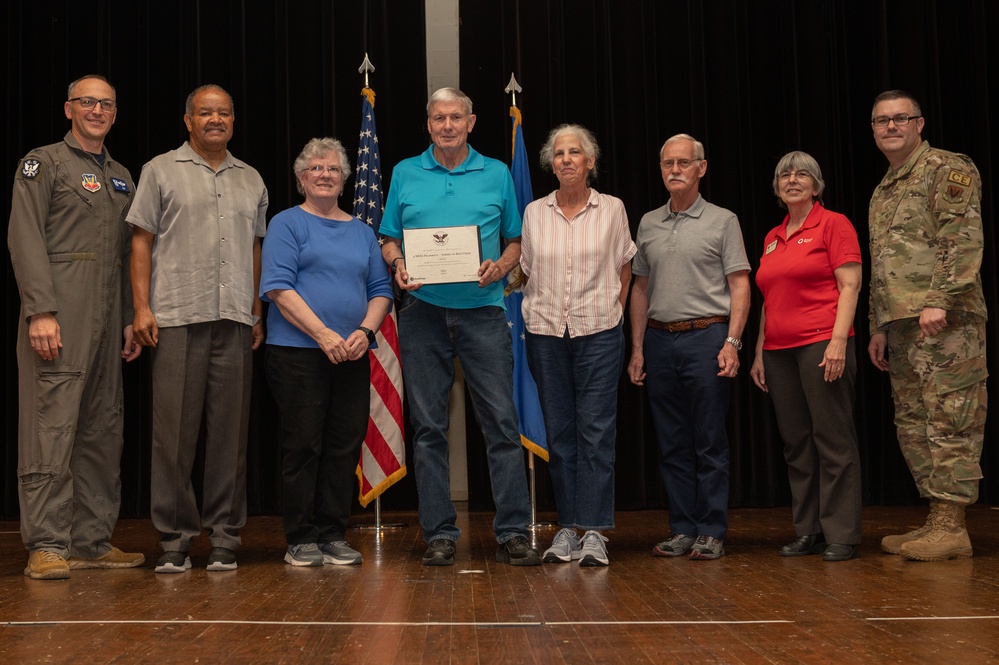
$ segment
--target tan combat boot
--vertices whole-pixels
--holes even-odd
[[[955,558],[971,558],[973,553],[971,542],[965,527],[965,506],[954,502],[938,501],[938,510],[933,518],[930,532],[918,539],[903,544],[900,549],[901,556],[908,560],[931,561],[940,561]]]
[[[912,541],[917,540],[930,532],[933,519],[938,510],[940,502],[936,499],[931,498],[929,503],[930,509],[924,525],[912,531],[902,534],[885,536],[881,542],[881,547],[884,552],[891,554],[900,554],[900,549],[903,544]]]

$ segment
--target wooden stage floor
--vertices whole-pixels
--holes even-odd
[[[385,514],[385,522],[406,522],[406,528],[379,531],[351,529],[349,541],[364,554],[364,565],[353,567],[294,568],[282,562],[284,540],[279,517],[260,517],[249,520],[236,572],[208,573],[204,569],[208,546],[202,535],[191,554],[195,569],[180,575],[154,575],[151,567],[158,555],[157,536],[148,520],[119,521],[114,544],[147,553],[147,564],[138,570],[74,571],[68,581],[33,581],[21,574],[27,558],[14,522],[0,524],[0,663],[601,663],[983,663],[999,661],[999,510],[975,505],[968,516],[976,557],[941,563],[908,562],[879,552],[880,536],[922,523],[923,508],[865,508],[864,542],[860,559],[828,564],[819,557],[781,558],[775,549],[793,537],[788,509],[733,509],[725,558],[711,562],[653,558],[650,546],[666,534],[665,511],[621,512],[609,543],[611,564],[608,568],[580,568],[572,563],[520,569],[495,563],[490,514],[458,512],[463,533],[454,567],[429,568],[419,565],[424,546],[414,514]],[[546,547],[555,529],[543,526],[536,531],[540,547]]]

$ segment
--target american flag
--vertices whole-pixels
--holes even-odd
[[[376,336],[378,348],[369,353],[371,372],[370,397],[370,412],[367,431],[357,469],[360,505],[366,506],[406,474],[403,428],[403,387],[396,316],[393,310],[385,319]],[[375,92],[366,86],[362,91],[362,118],[355,184],[353,214],[366,223],[378,234],[384,208],[379,149],[374,110]]]

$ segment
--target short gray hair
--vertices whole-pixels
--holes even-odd
[[[116,98],[116,88],[102,75],[91,74],[89,75],[85,75],[73,81],[68,85],[67,94],[67,99],[72,98],[73,96],[73,91],[76,86],[83,81],[92,79],[101,81],[107,84],[112,90]]]
[[[808,171],[814,181],[814,189],[813,200],[817,199],[822,204],[822,192],[826,188],[819,163],[809,154],[802,151],[792,151],[783,156],[776,165],[772,185],[774,193],[780,199],[779,184],[779,174],[785,171],[796,171],[803,170]]]
[[[451,87],[444,87],[435,91],[431,96],[427,104],[427,113],[429,117],[433,104],[440,102],[460,102],[464,104],[468,115],[472,115],[472,100],[459,89]]]
[[[293,169],[295,176],[296,187],[299,193],[304,196],[305,192],[298,176],[305,171],[311,160],[328,156],[334,153],[338,156],[342,173],[342,177],[344,181],[350,176],[351,171],[346,151],[341,142],[333,137],[312,138],[304,147],[294,162]]]
[[[563,124],[550,131],[545,143],[540,152],[540,164],[543,170],[551,172],[554,158],[554,144],[559,137],[565,135],[575,136],[579,141],[587,159],[592,159],[594,164],[587,175],[587,184],[597,176],[597,161],[601,151],[592,132],[579,124]]]
[[[662,160],[662,155],[667,145],[673,142],[681,140],[685,140],[693,142],[694,146],[695,159],[700,160],[705,160],[705,153],[703,144],[690,135],[685,133],[681,133],[670,137],[663,144],[659,152],[659,159]]]
[[[216,90],[226,95],[229,100],[230,111],[234,112],[234,104],[232,96],[223,88],[216,84],[205,84],[194,89],[188,96],[185,103],[185,114],[188,116],[193,116],[194,108],[194,98],[201,92],[209,90]]]

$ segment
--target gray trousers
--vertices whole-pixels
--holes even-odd
[[[107,324],[88,318],[74,319],[71,312],[60,321],[63,347],[57,360],[43,361],[30,346],[27,323],[20,325],[17,346],[19,406],[18,415],[18,490],[22,540],[29,551],[47,550],[61,555],[91,558],[107,553],[120,506],[120,460],[123,444],[123,399],[121,375],[121,330],[108,331]]]
[[[236,549],[240,543],[239,531],[246,521],[246,446],[252,373],[251,327],[227,320],[159,329],[159,342],[152,355],[153,408],[151,478],[151,515],[154,526],[161,534],[160,544],[164,551],[188,552],[194,538],[205,528],[212,546]],[[203,415],[206,427],[202,515],[199,516],[191,475],[195,459]]]
[[[818,367],[828,342],[823,341],[800,347],[763,352],[767,383],[775,408],[779,429],[783,440],[792,497],[792,517],[797,536],[823,533],[828,543],[859,544],[861,539],[861,483],[859,450],[854,420],[855,380],[857,369],[855,342],[851,336],[847,346],[844,376],[830,383],[824,380],[824,368]]]

